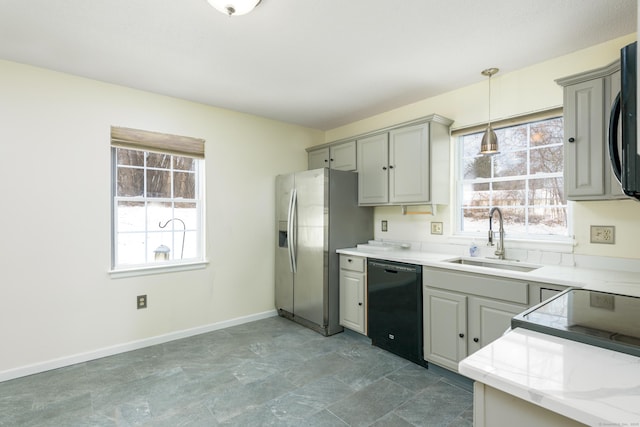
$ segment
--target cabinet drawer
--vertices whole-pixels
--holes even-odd
[[[340,268],[345,270],[349,270],[363,273],[365,270],[365,258],[361,257],[357,257],[345,255],[340,255]]]

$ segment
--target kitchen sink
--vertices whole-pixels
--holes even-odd
[[[455,259],[445,261],[447,262],[456,264],[487,268],[498,269],[522,272],[529,272],[539,268],[542,266],[527,264],[521,264],[517,261],[508,261],[488,259],[457,258]]]

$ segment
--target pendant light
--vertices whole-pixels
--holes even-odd
[[[230,16],[244,15],[252,11],[262,0],[208,0],[209,4],[220,12]]]
[[[496,135],[492,128],[491,123],[491,77],[500,70],[497,68],[490,68],[482,71],[481,74],[489,77],[489,116],[488,125],[484,135],[483,135],[481,143],[480,154],[487,155],[492,155],[498,153],[498,140]]]

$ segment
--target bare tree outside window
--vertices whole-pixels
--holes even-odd
[[[563,117],[558,117],[503,128],[495,130],[499,141],[500,153],[492,156],[479,155],[482,133],[464,135],[459,138],[460,150],[459,190],[460,194],[459,217],[459,232],[487,232],[490,207],[501,207],[504,214],[505,227],[509,235],[522,237],[567,236],[567,207],[563,183]]]

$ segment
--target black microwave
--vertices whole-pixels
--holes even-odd
[[[640,201],[640,147],[638,143],[638,138],[636,121],[637,117],[637,41],[621,48],[621,89],[615,100],[610,114],[609,131],[609,152],[613,171],[621,185],[625,194]],[[620,129],[620,141],[617,140]]]

